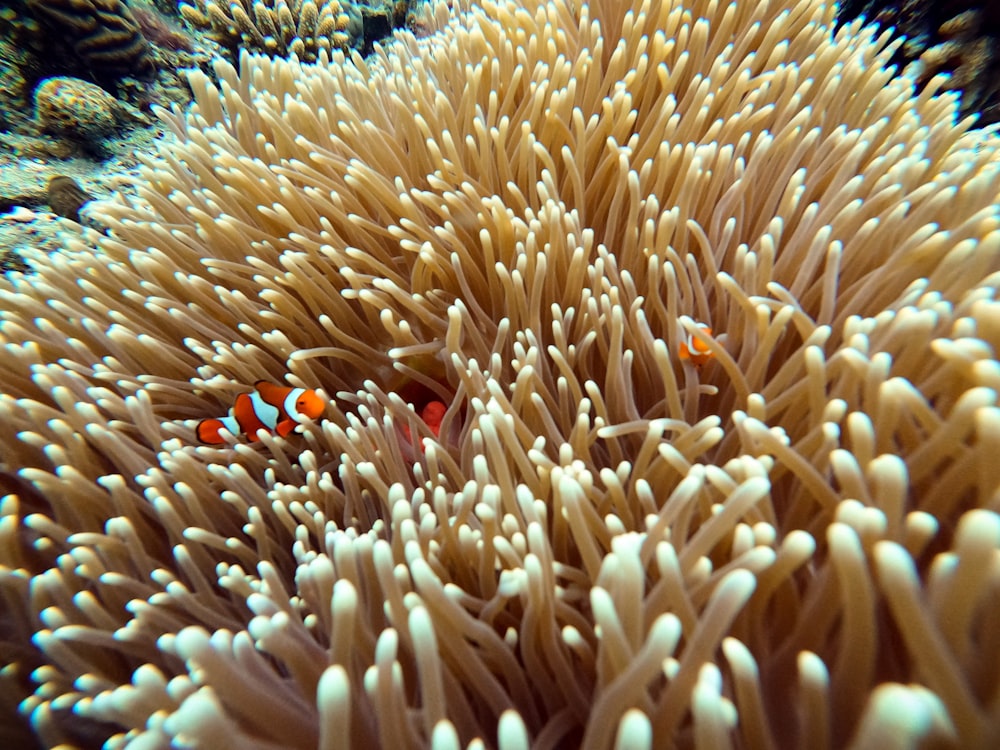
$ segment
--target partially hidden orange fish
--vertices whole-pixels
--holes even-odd
[[[302,388],[293,388],[259,380],[254,385],[255,391],[238,395],[234,404],[226,417],[204,419],[196,427],[197,438],[203,443],[219,445],[226,443],[220,432],[224,428],[234,435],[244,434],[250,442],[258,442],[257,430],[264,429],[283,437],[291,433],[303,418],[317,419],[322,413],[326,404],[316,391]]]
[[[447,409],[446,405],[442,402],[438,400],[432,400],[425,405],[420,413],[420,417],[427,425],[434,436],[439,437],[442,422]],[[408,441],[412,442],[412,438],[408,425],[403,425],[402,430]]]
[[[685,340],[680,343],[678,353],[681,360],[688,360],[697,367],[701,367],[713,358],[714,355],[705,342],[698,339],[692,334],[688,333]],[[712,330],[708,325],[701,323],[696,323],[696,327],[698,328],[708,336],[712,336]]]

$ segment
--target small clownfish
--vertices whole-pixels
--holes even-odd
[[[207,444],[220,445],[226,442],[219,432],[224,428],[234,435],[244,434],[250,442],[258,442],[257,430],[266,429],[284,437],[291,433],[299,423],[299,418],[317,419],[325,409],[325,401],[313,390],[277,385],[260,379],[254,385],[256,391],[237,395],[234,405],[226,417],[204,419],[197,425],[196,434],[200,441]]]
[[[704,365],[712,359],[714,355],[707,345],[692,334],[688,333],[685,340],[680,343],[678,353],[681,360],[688,360],[696,367],[700,367]],[[708,336],[712,336],[712,330],[708,325],[701,323],[696,323],[696,327],[702,331]]]
[[[420,412],[420,417],[427,425],[434,436],[439,437],[442,422],[447,409],[446,405],[442,402],[438,400],[434,400],[427,403]],[[403,425],[402,430],[407,440],[412,443],[412,438],[408,425]]]

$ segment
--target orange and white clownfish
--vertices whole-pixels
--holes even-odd
[[[238,395],[234,404],[226,417],[204,419],[196,427],[197,438],[203,443],[219,445],[226,443],[219,431],[224,428],[234,435],[244,434],[250,442],[258,442],[257,430],[265,429],[284,437],[291,433],[303,417],[315,419],[321,415],[325,407],[325,402],[314,390],[277,385],[260,379],[254,385],[255,391]]]
[[[692,333],[687,333],[685,340],[680,343],[678,352],[680,359],[689,361],[696,367],[701,367],[713,358],[714,354],[704,342],[698,339]],[[706,336],[712,336],[712,329],[707,325],[703,323],[696,323],[696,327],[700,329]]]

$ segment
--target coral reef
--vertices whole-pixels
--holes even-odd
[[[27,8],[56,34],[64,35],[69,39],[76,54],[95,74],[114,78],[124,76],[152,78],[154,67],[149,46],[128,6],[121,0],[27,0]]]
[[[0,82],[0,130],[7,130],[24,127],[30,119],[30,96],[32,87],[27,81],[25,73],[30,67],[31,52],[25,43],[26,27],[32,25],[30,21],[26,22],[11,8],[1,8],[0,13]]]
[[[349,17],[338,0],[221,0],[189,0],[178,5],[183,17],[198,28],[211,28],[219,41],[233,50],[241,49],[276,56],[296,55],[300,60],[313,61],[322,49],[329,53],[334,49],[347,47],[351,39],[347,31]]]
[[[59,138],[74,152],[81,150],[94,156],[101,156],[107,153],[106,139],[127,126],[138,124],[149,125],[149,119],[129,104],[119,100],[95,84],[72,77],[53,77],[40,82],[34,93],[35,124],[38,132]]]
[[[155,50],[164,50],[172,52],[190,52],[194,50],[193,41],[189,34],[177,27],[160,14],[145,8],[138,7],[132,10],[142,34]]]
[[[406,27],[410,28],[417,15],[410,10],[426,4],[423,0],[401,0],[395,1],[387,0],[373,5],[358,3],[352,6],[348,13],[351,20],[347,28],[356,46],[366,55],[371,53],[374,43],[390,36],[394,29]]]
[[[19,0],[17,6],[0,9],[0,75],[6,85],[0,91],[0,128],[15,136],[38,136],[36,122],[33,118],[32,93],[41,80],[56,77],[70,77],[96,84],[116,98],[126,110],[131,106],[140,112],[149,112],[153,105],[167,106],[190,101],[190,92],[180,72],[197,66],[208,71],[211,59],[223,51],[216,44],[201,40],[197,42],[189,32],[181,27],[175,11],[172,17],[165,16],[145,0],[132,0],[129,5],[102,0],[94,4],[88,0],[60,0],[54,3]],[[41,141],[33,144],[18,144],[25,151],[65,158],[64,150],[58,143],[53,150]]]
[[[111,94],[95,84],[72,77],[56,77],[46,79],[37,86],[34,93],[34,111],[39,131],[78,140],[89,145],[97,145],[117,129],[119,122],[119,103]]]

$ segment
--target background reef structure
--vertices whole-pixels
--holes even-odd
[[[296,55],[300,60],[314,62],[320,49],[328,53],[337,48],[346,48],[350,40],[347,30],[349,18],[342,5],[336,0],[240,0],[233,2],[222,0],[193,0],[177,4],[180,14],[194,26],[213,30],[221,43],[235,50],[240,49],[280,56]]]
[[[167,747],[171,741],[221,747],[556,747],[988,747],[1000,728],[1000,365],[1000,243],[998,138],[955,121],[956,101],[885,70],[886,42],[854,23],[833,34],[834,8],[822,2],[552,2],[435,9],[437,32],[420,41],[404,32],[374,55],[314,65],[243,55],[239,72],[220,62],[218,85],[195,72],[193,108],[165,116],[175,135],[148,166],[138,202],[104,205],[110,235],[27,258],[38,273],[4,280],[1,559],[5,697],[18,696],[42,744]],[[320,388],[337,402],[298,435],[218,448],[195,444],[194,420],[223,413],[243,386],[286,377],[289,384]],[[678,344],[709,324],[714,360],[700,369],[678,360]],[[420,397],[449,404],[438,439],[416,417]]]
[[[112,81],[124,76],[148,79],[155,73],[152,52],[139,22],[128,5],[121,0],[26,0],[26,10],[44,24],[53,34],[56,46],[65,42],[72,48],[79,61],[92,75]]]

